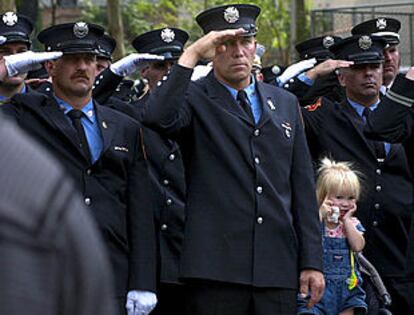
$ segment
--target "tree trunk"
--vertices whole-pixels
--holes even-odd
[[[297,43],[301,42],[305,40],[309,39],[310,35],[309,32],[309,28],[307,18],[307,14],[305,4],[305,0],[296,0],[296,20],[295,22],[297,26],[296,29],[296,39]]]
[[[0,3],[0,13],[3,13],[7,11],[16,11],[16,4],[15,0],[1,0]]]
[[[123,34],[124,34],[122,17],[121,10],[121,4],[122,0],[107,0],[107,4],[108,26],[108,31],[111,36],[116,40],[117,44],[116,48],[113,54],[113,60],[117,60],[123,57],[125,53]]]

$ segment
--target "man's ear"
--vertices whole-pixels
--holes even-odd
[[[345,79],[344,70],[337,69],[336,71],[335,69],[335,72],[337,76],[339,82],[342,87],[346,87]]]
[[[56,61],[52,61],[48,60],[50,61],[45,61],[44,65],[46,70],[48,73],[49,77],[53,77],[55,73],[56,63]]]

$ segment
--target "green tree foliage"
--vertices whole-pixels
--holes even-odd
[[[195,22],[195,16],[200,12],[206,8],[233,3],[235,1],[211,0],[196,1],[186,0],[135,0],[125,1],[122,9],[122,13],[124,25],[126,43],[131,42],[133,38],[140,34],[150,30],[169,26],[181,28],[190,33],[190,41],[193,41],[202,35],[201,30]],[[266,53],[264,57],[264,64],[276,63],[283,64],[290,63],[289,48],[290,16],[289,11],[290,0],[266,0],[256,1],[238,0],[237,3],[243,3],[256,4],[261,8],[261,12],[258,22],[259,32],[257,38],[258,42],[262,44],[266,47]],[[104,25],[108,24],[105,12],[105,8],[100,8],[94,5],[89,1],[83,12],[84,18],[89,21]],[[301,30],[307,30],[306,25],[300,25]],[[126,50],[130,52],[133,48],[127,45]]]

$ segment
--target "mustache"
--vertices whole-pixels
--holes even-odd
[[[89,76],[84,72],[83,72],[80,71],[75,73],[69,78],[74,79],[79,78],[83,78],[89,80]]]

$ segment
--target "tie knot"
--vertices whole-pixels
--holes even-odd
[[[367,118],[370,116],[371,112],[371,111],[369,107],[365,107],[363,111],[363,116]]]
[[[241,102],[248,102],[248,100],[247,93],[243,90],[239,90],[237,94],[237,100]]]
[[[76,119],[80,119],[84,113],[80,110],[72,109],[74,110],[69,111],[67,115],[73,120]]]

